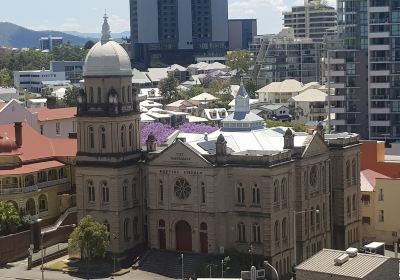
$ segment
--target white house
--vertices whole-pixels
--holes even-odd
[[[287,103],[290,98],[299,94],[302,90],[304,85],[300,82],[293,79],[289,79],[281,82],[273,82],[262,88],[256,91],[258,95],[260,102],[275,103]]]
[[[152,108],[162,108],[163,105],[160,103],[155,102],[151,100],[147,100],[140,102],[140,108],[145,108],[146,110],[150,110]]]
[[[324,121],[327,117],[326,103],[327,95],[324,91],[312,88],[306,90],[302,92],[298,95],[293,97],[289,100],[290,107],[292,111],[293,115],[294,121],[299,122],[305,124],[310,124],[314,125],[320,121]]]
[[[209,121],[220,121],[226,117],[227,115],[227,110],[224,108],[214,108],[212,109],[204,109],[202,112],[202,117],[207,119]]]
[[[258,107],[258,109],[262,111],[257,114],[265,119],[275,120],[284,121],[290,121],[291,118],[289,110],[289,107],[283,104],[266,104],[268,105],[263,105]]]
[[[30,99],[26,101],[26,107],[31,108],[46,108],[47,106],[47,99],[45,98],[33,98],[35,99]]]

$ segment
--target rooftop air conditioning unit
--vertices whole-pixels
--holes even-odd
[[[350,257],[352,258],[357,256],[358,253],[358,249],[357,248],[349,247],[346,251],[346,252],[349,256]]]
[[[336,266],[340,266],[349,260],[349,255],[346,253],[345,253],[334,259],[334,262]]]

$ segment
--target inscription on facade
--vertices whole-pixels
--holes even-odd
[[[202,175],[203,173],[202,171],[194,170],[160,170],[160,173],[163,174],[167,175],[168,174],[177,175],[181,174],[182,175]]]
[[[169,159],[176,161],[189,161],[192,159],[189,157],[185,157],[184,153],[176,153],[175,156],[171,156],[171,158]]]

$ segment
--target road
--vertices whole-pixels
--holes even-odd
[[[36,267],[31,270],[26,270],[27,266],[27,260],[17,262],[9,264],[5,267],[0,268],[0,280],[41,280],[41,274],[40,267]],[[131,272],[122,276],[115,277],[115,279],[122,280],[131,280],[135,279],[146,280],[173,280],[171,278],[147,272],[138,270],[132,270]],[[85,277],[74,277],[68,274],[65,274],[61,272],[50,271],[44,270],[44,279],[53,280],[73,280],[88,279]],[[94,278],[100,280],[110,279],[111,278]]]

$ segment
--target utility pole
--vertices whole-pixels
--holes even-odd
[[[222,259],[221,262],[221,278],[224,278],[224,259]]]
[[[181,257],[181,262],[182,260],[181,269],[182,280],[184,280],[184,256],[182,252]]]

